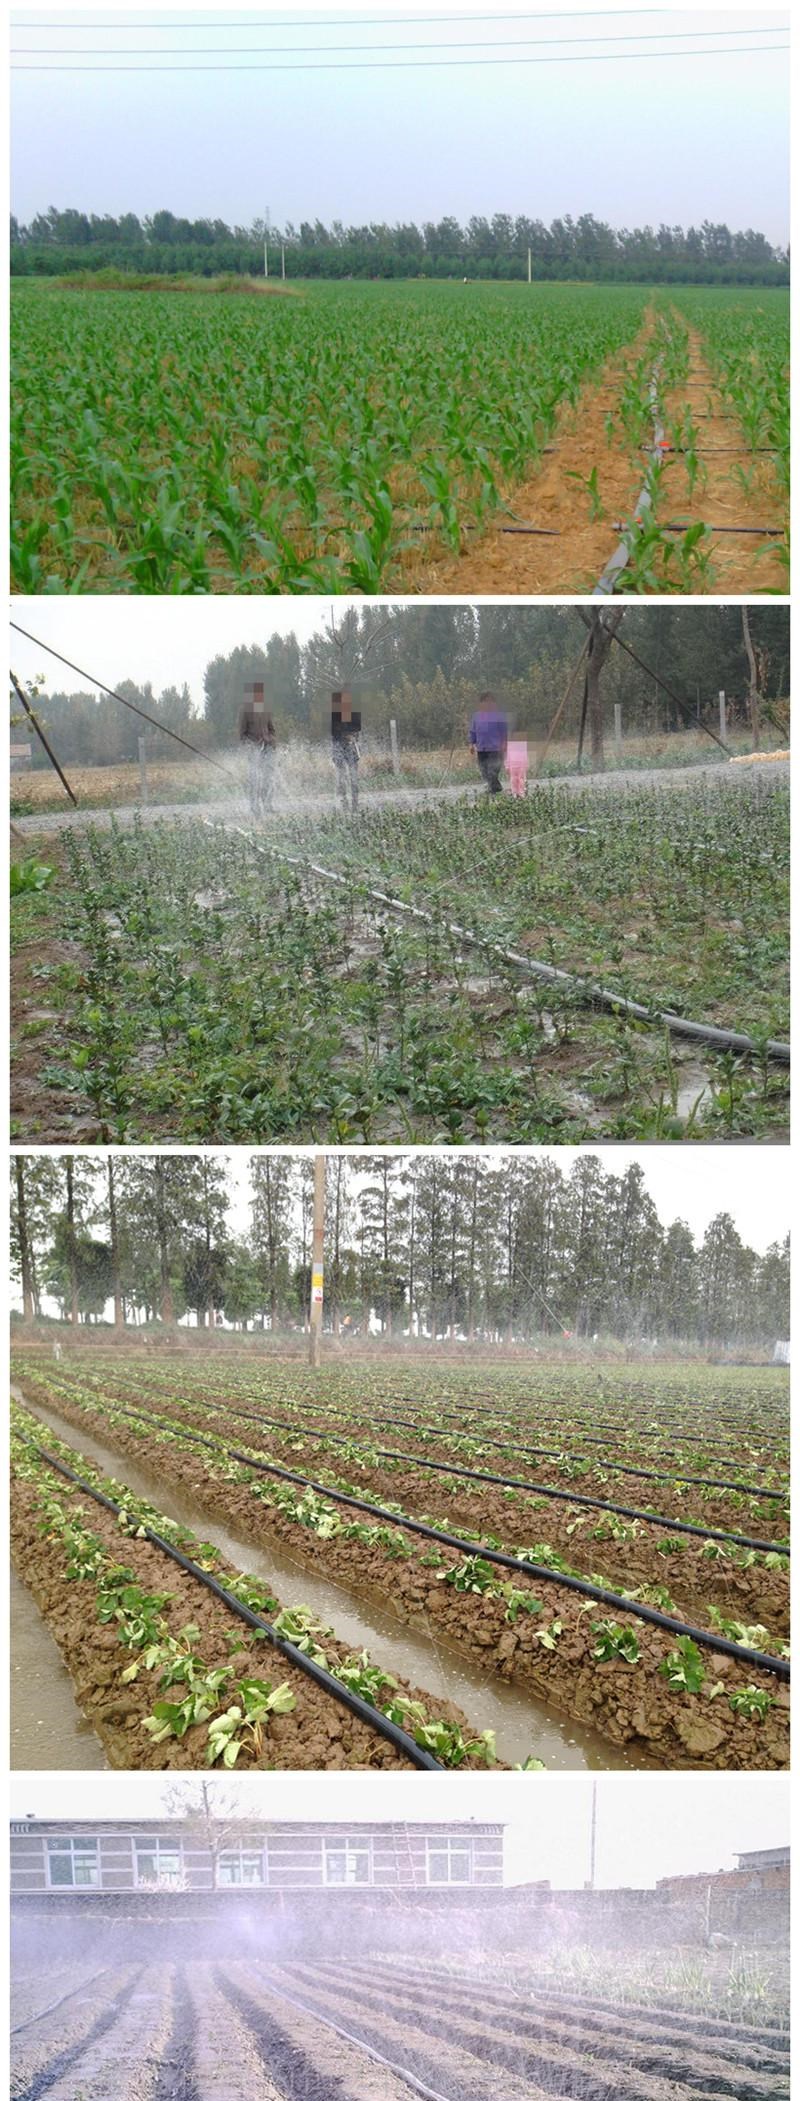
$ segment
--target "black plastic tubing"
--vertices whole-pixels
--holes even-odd
[[[736,1643],[669,1616],[649,1606],[626,1600],[618,1593],[535,1563],[457,1536],[339,1490],[332,1489],[306,1475],[255,1459],[231,1446],[169,1424],[176,1436],[224,1454],[249,1468],[314,1491],[323,1498],[362,1511],[400,1529],[450,1547],[467,1556],[475,1556],[519,1574],[524,1573],[611,1606],[675,1636],[686,1635],[705,1648],[759,1668],[787,1682],[791,1674],[788,1661]],[[152,1419],[133,1410],[120,1410],[124,1414],[152,1425]]]
[[[418,1769],[441,1771],[445,1768],[432,1755],[416,1744],[413,1738],[377,1709],[371,1706],[277,1632],[269,1621],[239,1600],[212,1576],[148,1525],[141,1528],[145,1538],[200,1583],[228,1609],[252,1629],[265,1635],[271,1644],[292,1666],[297,1668],[322,1690],[384,1738]],[[117,1518],[123,1513],[122,1506],[93,1486],[40,1445],[20,1433],[21,1441],[47,1464]]]

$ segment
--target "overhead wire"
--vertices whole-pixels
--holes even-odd
[[[264,45],[236,46],[232,55],[239,57],[263,54],[280,58],[295,55],[310,57],[320,55],[338,57],[340,53],[367,53],[372,56],[399,51],[445,51],[458,54],[461,50],[494,48],[497,39],[485,38],[453,42],[449,40],[386,44],[356,44],[276,46],[272,52]],[[637,32],[550,38],[507,37],[503,39],[504,48],[530,47],[556,49],[564,46],[631,43],[693,43],[699,40],[712,41],[728,38],[731,32],[727,30]],[[49,47],[43,55],[56,56],[105,57],[132,56],[143,58],[177,55],[226,55],[217,46],[161,46],[145,51],[140,46],[94,47]],[[39,55],[41,47],[21,46],[12,51],[12,56]],[[763,29],[736,31],[736,35],[751,36],[763,34]],[[773,35],[788,33],[788,24],[769,32]]]
[[[791,49],[788,43],[753,45],[717,45],[699,49],[640,52],[621,51],[612,53],[591,51],[535,58],[515,54],[505,57],[414,59],[394,59],[387,61],[379,57],[360,62],[319,60],[264,65],[258,64],[171,65],[130,63],[88,67],[84,65],[38,63],[21,65],[12,63],[9,69],[12,73],[38,71],[108,75],[114,73],[200,73],[229,74],[241,72],[278,74],[291,72],[356,73],[361,71],[483,68],[501,66],[529,67],[558,64],[618,64],[629,60],[648,62],[687,57],[746,55],[783,52]]]

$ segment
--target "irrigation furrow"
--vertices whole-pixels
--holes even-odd
[[[720,2063],[714,2054],[697,2046],[688,2065],[686,2049],[634,2038],[627,2023],[613,2022],[613,2034],[603,2033],[599,2023],[573,2018],[569,2025],[528,2010],[492,2007],[486,1997],[481,1997],[480,2019],[473,2005],[442,2006],[441,1993],[434,1987],[410,1985],[401,1980],[389,1985],[348,1972],[348,1995],[369,2015],[388,2004],[398,2019],[411,2021],[428,2036],[465,2039],[473,2053],[490,2061],[510,2061],[520,2070],[517,2051],[539,2084],[555,2095],[564,2091],[564,2082],[579,2077],[579,2065],[584,2053],[595,2064],[621,2067],[628,2079],[652,2076],[676,2085],[730,2097],[732,2101],[778,2101],[785,2089],[776,2086],[774,2067],[746,2066],[738,2053],[733,2067]],[[611,2094],[598,2094],[598,2101],[611,2101]]]
[[[119,1989],[108,2006],[97,2014],[84,2034],[74,2041],[66,2043],[42,2063],[25,2085],[18,2082],[25,2077],[24,2068],[18,2061],[14,2072],[10,2101],[38,2101],[86,2059],[87,2053],[118,2029],[120,2021],[130,2004],[143,1972],[140,1967]]]
[[[357,2090],[353,2083],[353,2060],[348,2054],[334,2051],[335,2071],[319,2070],[319,2059],[332,2054],[326,2039],[333,2036],[355,2054],[355,2077],[358,2081],[358,2057],[365,2053],[369,2059],[380,2064],[387,2079],[384,2101],[401,2101],[395,2087],[398,2080],[402,2091],[414,2090],[426,2101],[457,2101],[437,2088],[422,2084],[412,2070],[387,2058],[384,2054],[310,2009],[294,1996],[259,1978],[260,1991],[267,1991],[282,2011],[282,2018],[262,2004],[259,1999],[221,1969],[214,1974],[218,1987],[243,2019],[258,2048],[265,2071],[287,2101],[342,2101],[343,2095],[356,2101]],[[305,2024],[296,2022],[297,2013],[307,2016]]]
[[[790,1550],[788,1545],[700,1525],[596,1497],[590,1497],[569,1489],[560,1489],[512,1476],[499,1475],[432,1460],[391,1447],[374,1447],[378,1458],[404,1461],[415,1467],[442,1473],[455,1478],[517,1489],[545,1499],[618,1515],[690,1536],[727,1542],[760,1552],[775,1552],[788,1557]],[[181,1404],[228,1415],[232,1412],[238,1418],[293,1430],[295,1426],[240,1409],[230,1404],[206,1400]],[[317,1431],[303,1426],[302,1436],[363,1451],[370,1449],[353,1438],[327,1431]],[[153,1418],[163,1421],[169,1418]]]
[[[411,1735],[333,1676],[295,1644],[277,1633],[269,1620],[246,1605],[214,1577],[148,1525],[144,1525],[139,1534],[213,1596],[235,1617],[263,1636],[284,1658],[326,1694],[402,1754],[413,1767],[425,1770],[441,1770],[440,1762],[416,1743]],[[26,1445],[48,1466],[119,1520],[123,1507],[31,1439],[22,1437],[21,1442]]]
[[[592,1599],[676,1636],[687,1636],[701,1646],[789,1681],[789,1661],[732,1641],[577,1576],[554,1570],[536,1561],[508,1553],[401,1514],[392,1509],[320,1482],[307,1474],[253,1458],[251,1454],[176,1424],[170,1419],[169,1431],[181,1441],[224,1453],[226,1458],[275,1478],[312,1490],[321,1499],[366,1513],[384,1523],[451,1548],[467,1556],[477,1554],[488,1563]],[[141,1411],[121,1409],[120,1413],[152,1426],[154,1420]]]

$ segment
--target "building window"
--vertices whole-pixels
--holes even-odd
[[[220,1853],[218,1865],[218,1884],[220,1888],[233,1887],[252,1887],[265,1885],[266,1879],[263,1849],[247,1849],[240,1846]]]
[[[426,1839],[427,1882],[439,1886],[458,1884],[467,1885],[472,1884],[473,1876],[472,1846],[471,1842],[448,1837],[441,1839]]]
[[[100,1875],[98,1845],[96,1839],[70,1838],[60,1838],[47,1840],[47,1870],[49,1886],[56,1888],[96,1888],[100,1886]]]
[[[323,1871],[326,1884],[341,1886],[366,1885],[371,1883],[372,1877],[371,1841],[344,1839],[324,1840]]]
[[[157,1884],[172,1887],[183,1887],[182,1844],[156,1838],[150,1840],[135,1840],[134,1845],[134,1866],[136,1886]]]

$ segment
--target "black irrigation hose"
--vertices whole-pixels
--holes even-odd
[[[605,1464],[609,1469],[645,1479],[683,1483],[740,1492],[761,1500],[770,1499],[785,1501],[788,1492],[727,1479],[717,1479],[676,1472],[667,1473],[631,1466],[617,1460],[606,1460],[597,1464]],[[500,1450],[514,1449],[526,1456],[579,1459],[583,1455],[564,1451],[563,1447],[546,1447],[517,1444],[513,1447],[501,1440],[488,1437],[478,1428],[475,1432],[465,1431],[461,1432],[445,1431],[445,1435],[466,1440],[474,1435],[477,1441],[484,1446]],[[411,1428],[420,1435],[435,1436],[443,1434],[428,1424],[421,1424],[413,1419],[398,1417],[379,1417],[376,1421],[391,1426],[395,1423]]]
[[[176,1424],[173,1434],[233,1459],[255,1471],[274,1476],[313,1491],[328,1500],[363,1511],[396,1527],[448,1546],[470,1557],[475,1556],[514,1572],[533,1575],[538,1580],[552,1583],[616,1608],[672,1634],[686,1636],[716,1652],[753,1665],[788,1681],[790,1674],[789,1662],[702,1630],[580,1578],[555,1571],[540,1564],[508,1554],[407,1517],[346,1492],[330,1488],[304,1474],[253,1459],[245,1453],[196,1432],[186,1431]],[[124,1414],[152,1424],[151,1419],[135,1410],[120,1410]]]
[[[8,2034],[14,2036],[35,2025],[79,1993],[85,1991],[107,1973],[107,1968],[103,1967],[47,2005],[44,2009],[11,2027]]]
[[[230,1611],[252,1629],[262,1634],[290,1665],[297,1668],[322,1690],[386,1740],[418,1769],[444,1771],[440,1762],[415,1743],[414,1739],[378,1709],[371,1706],[303,1652],[276,1632],[270,1621],[244,1604],[215,1578],[146,1524],[140,1534],[196,1580]],[[56,1471],[116,1517],[123,1514],[123,1507],[94,1487],[32,1439],[18,1433],[23,1443]]]
[[[708,1450],[728,1450],[728,1444],[699,1433],[670,1428],[665,1424],[668,1434],[679,1439],[682,1444],[701,1444]],[[584,1443],[616,1448],[614,1439],[586,1431],[581,1425],[594,1417],[575,1418],[574,1427],[584,1437]],[[472,1411],[472,1419],[476,1420],[480,1414],[489,1415],[491,1420],[496,1421],[493,1406],[480,1409],[474,1399],[469,1405]],[[737,1419],[724,1418],[730,1421],[735,1435],[742,1435],[741,1426]],[[608,1418],[609,1425],[616,1431],[625,1430],[628,1426]],[[456,1414],[459,1421],[466,1421],[471,1418],[451,1408],[447,1413]],[[414,1396],[403,1396],[404,1403],[414,1405]],[[506,1425],[512,1429],[519,1427],[515,1422],[506,1420]],[[661,1446],[668,1457],[673,1448]],[[770,1429],[775,1430],[776,1426],[770,1425]],[[720,1459],[719,1464],[728,1463]]]
[[[678,1472],[665,1473],[631,1466],[616,1460],[606,1460],[605,1464],[612,1470],[640,1478],[690,1484],[740,1492],[761,1500],[767,1499],[785,1502],[789,1491],[763,1487],[730,1479],[717,1479]],[[397,1423],[425,1436],[441,1434],[428,1425],[409,1418],[390,1416],[367,1419],[367,1429],[375,1422],[393,1427]],[[233,1412],[241,1419],[292,1430],[298,1427],[291,1422],[236,1406],[234,1397]],[[561,1447],[544,1447],[515,1444],[513,1449],[525,1455],[559,1458],[563,1457],[580,1458],[581,1454],[565,1453]],[[501,1451],[511,1448],[504,1441],[488,1437],[478,1427],[476,1431],[448,1432],[444,1434],[466,1439],[475,1436],[481,1444]],[[350,1443],[357,1440],[323,1430],[310,1430],[304,1424],[303,1435],[328,1438],[333,1442]],[[185,1404],[224,1412],[228,1404],[205,1398],[196,1400],[190,1395]],[[703,1537],[729,1538],[739,1543],[756,1546],[763,1543],[736,1540],[736,1535],[703,1531]],[[528,1487],[538,1491],[537,1483],[510,1483]],[[610,1504],[600,1507],[617,1508]],[[156,1393],[156,1402],[162,1398]]]
[[[730,1543],[761,1552],[775,1552],[789,1557],[789,1547],[725,1531],[705,1527],[562,1489],[428,1459],[396,1449],[375,1446],[376,1457],[402,1460],[414,1466],[464,1479],[528,1491],[531,1495],[623,1516],[696,1537]],[[358,1444],[359,1440],[326,1430],[303,1430],[300,1435],[346,1446]],[[293,1432],[296,1426],[234,1407],[232,1411],[239,1419],[253,1421],[267,1427],[281,1427]],[[189,1401],[188,1405],[224,1413],[229,1412],[229,1403]],[[170,1421],[169,1417],[160,1417],[161,1422]],[[362,1443],[361,1450],[370,1448]]]
[[[276,1998],[287,2002],[361,2051],[384,2069],[389,2071],[426,2101],[452,2101],[452,2097],[447,2096],[431,2088],[405,2067],[383,2055],[374,2045],[367,2044],[363,2039],[342,2027],[329,2016],[322,2014],[284,1989],[270,1984],[264,1977],[258,1980],[261,1989],[269,1991]]]
[[[760,1044],[747,1034],[692,1021],[669,1010],[654,1009],[588,979],[534,959],[461,925],[444,920],[443,928],[458,940],[509,963],[524,974],[554,984],[576,994],[586,1004],[654,1026],[661,1025],[670,1033],[704,1043],[719,1052],[734,1051],[784,1064],[790,1064],[790,1044],[767,1038]],[[256,855],[265,854],[336,884],[349,891],[354,887],[349,877],[253,838],[240,827],[236,827]],[[435,926],[433,915],[422,908],[365,885],[356,887],[385,909]]]

